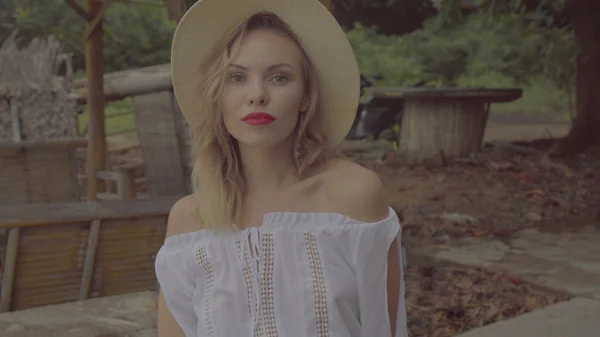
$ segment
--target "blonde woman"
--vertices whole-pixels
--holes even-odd
[[[190,8],[179,24],[172,45],[172,72],[175,94],[193,133],[194,147],[193,194],[178,201],[170,211],[166,241],[156,257],[156,272],[161,288],[158,315],[158,337],[240,337],[244,336],[333,337],[407,337],[404,288],[399,249],[400,224],[396,215],[386,202],[381,182],[375,173],[349,161],[334,158],[332,154],[352,125],[359,97],[359,72],[355,58],[346,36],[328,10],[315,0],[202,0]]]

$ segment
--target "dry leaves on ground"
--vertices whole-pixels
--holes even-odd
[[[388,191],[391,202],[404,220],[404,239],[408,246],[421,246],[431,244],[442,244],[467,236],[481,237],[490,235],[505,237],[525,228],[536,227],[541,230],[560,229],[564,227],[585,226],[600,219],[600,151],[590,151],[584,155],[562,162],[551,160],[542,153],[549,145],[532,143],[501,147],[489,146],[481,154],[468,158],[450,160],[446,166],[440,167],[397,167],[384,162],[379,164],[365,156],[353,158],[357,161],[378,171]]]
[[[493,273],[471,268],[467,268],[448,263],[437,262],[435,266],[409,266],[405,275],[409,333],[410,337],[450,337],[466,331],[512,317],[568,299],[567,295],[558,293],[538,287],[501,273]]]

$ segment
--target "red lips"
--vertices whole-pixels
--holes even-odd
[[[272,123],[275,119],[273,116],[265,112],[254,112],[245,116],[242,120],[248,124],[251,125],[266,125]]]

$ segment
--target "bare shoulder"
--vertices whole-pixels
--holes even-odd
[[[198,227],[196,219],[194,215],[196,206],[194,195],[188,195],[178,200],[171,208],[168,218],[167,230],[166,237],[181,234],[188,232],[196,231]]]
[[[378,174],[377,173],[349,160],[341,159],[336,159],[323,174],[325,182],[324,186],[328,201],[337,212],[348,216],[356,220],[364,222],[373,222],[381,220],[388,216],[389,209],[389,205],[387,201],[385,189]]]

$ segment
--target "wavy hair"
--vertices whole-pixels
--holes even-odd
[[[222,37],[199,69],[199,95],[197,103],[197,117],[191,126],[193,167],[191,181],[193,192],[196,202],[195,215],[204,228],[233,230],[240,217],[242,202],[246,187],[237,141],[227,131],[223,119],[221,99],[225,82],[227,68],[235,52],[234,47],[235,42],[243,37],[245,33],[257,29],[266,29],[273,30],[293,40],[302,50],[301,64],[305,85],[305,93],[309,101],[309,108],[298,121],[296,128],[296,143],[292,151],[299,148],[301,156],[297,159],[292,153],[299,175],[305,173],[308,168],[327,163],[333,154],[327,147],[327,140],[315,119],[315,114],[322,113],[319,94],[319,83],[314,66],[304,51],[298,38],[281,18],[269,12],[260,12],[242,22]]]

